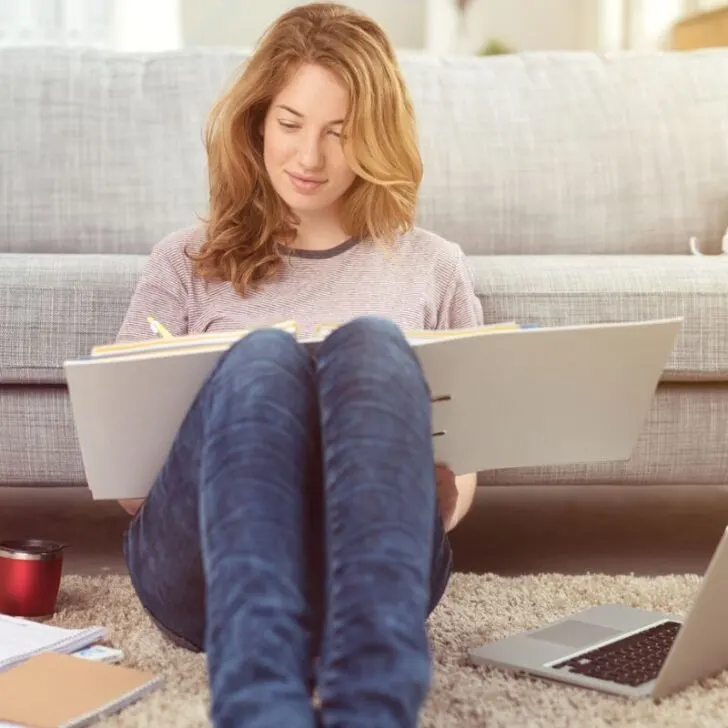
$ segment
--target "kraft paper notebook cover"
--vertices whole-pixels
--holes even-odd
[[[35,728],[77,728],[91,724],[100,717],[117,711],[135,702],[161,684],[161,678],[139,670],[53,653],[44,653],[0,674],[0,721]]]
[[[441,336],[436,332],[421,332],[410,339],[423,367],[433,398],[433,443],[436,460],[446,463],[458,474],[499,468],[627,459],[632,452],[665,365],[673,349],[682,319],[528,329],[511,325]],[[228,343],[202,345],[184,352],[174,349],[174,342],[159,339],[149,344],[159,350],[70,361],[64,365],[86,476],[94,499],[145,497],[162,466],[185,415]]]

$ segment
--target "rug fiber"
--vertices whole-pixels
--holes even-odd
[[[435,664],[431,695],[423,711],[421,725],[434,728],[499,727],[534,728],[624,726],[657,726],[661,728],[724,727],[728,719],[728,672],[686,690],[657,706],[651,700],[632,701],[589,691],[511,675],[468,664],[467,648],[525,629],[534,628],[588,606],[614,601],[680,615],[687,611],[699,583],[698,576],[663,576],[654,578],[598,575],[566,576],[552,574],[510,578],[486,575],[454,574],[446,596],[429,621]],[[69,576],[64,579],[55,624],[72,627],[100,624],[109,628],[110,643],[124,650],[127,664],[165,675],[165,688],[101,723],[121,728],[174,726],[181,728],[209,725],[204,656],[192,654],[170,645],[157,631],[142,610],[131,589],[128,576]]]

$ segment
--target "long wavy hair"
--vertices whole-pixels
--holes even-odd
[[[357,178],[341,200],[341,223],[348,236],[379,242],[390,242],[414,225],[416,200],[422,176],[422,162],[418,147],[413,107],[392,47],[385,33],[375,22],[355,10],[336,3],[314,3],[297,7],[282,15],[264,34],[255,50],[243,66],[242,72],[211,110],[206,131],[210,199],[205,242],[196,253],[187,252],[196,273],[204,279],[229,281],[241,296],[261,282],[272,279],[280,267],[287,245],[295,241],[297,218],[274,190],[264,166],[262,126],[271,102],[302,64],[316,64],[333,72],[349,91],[349,109],[342,128],[343,152]]]

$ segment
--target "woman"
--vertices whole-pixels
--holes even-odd
[[[154,316],[174,334],[259,326],[223,355],[188,413],[165,464],[143,505],[123,503],[135,515],[124,542],[126,559],[138,597],[160,627],[179,644],[208,653],[212,721],[218,726],[414,726],[429,685],[430,667],[425,620],[447,586],[451,558],[446,532],[461,520],[473,500],[475,476],[456,478],[445,466],[434,466],[430,424],[430,397],[417,360],[400,331],[404,328],[454,328],[481,324],[482,315],[460,247],[412,226],[422,171],[411,104],[387,37],[373,21],[339,4],[309,4],[286,13],[268,30],[238,79],[211,112],[207,137],[211,210],[205,226],[174,233],[155,246],[135,292],[117,340],[130,341],[150,336],[146,316]],[[342,324],[312,354],[270,323],[294,317],[304,337],[322,322]]]

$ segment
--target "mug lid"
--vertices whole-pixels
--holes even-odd
[[[54,557],[65,548],[65,545],[57,542],[39,539],[13,539],[0,542],[0,556],[7,556],[18,558],[40,559]]]

